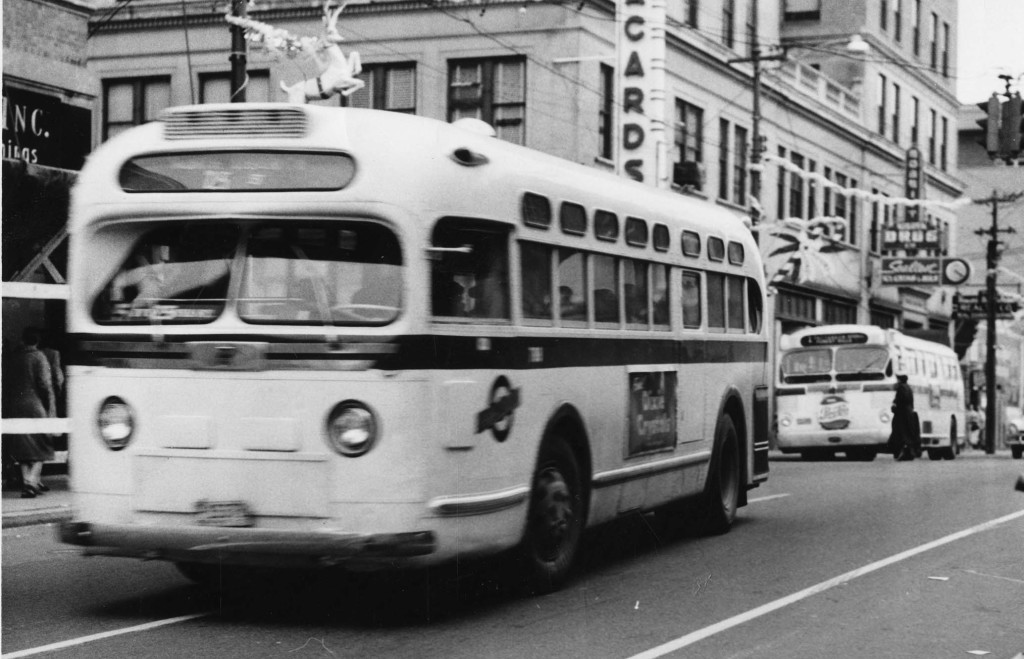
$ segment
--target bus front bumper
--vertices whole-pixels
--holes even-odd
[[[59,539],[64,543],[83,547],[85,556],[117,556],[181,562],[216,563],[263,566],[305,565],[325,567],[350,564],[383,564],[430,555],[438,549],[434,533],[430,531],[383,534],[364,534],[243,528],[180,526],[144,526],[124,524],[101,524],[77,521],[60,524]]]

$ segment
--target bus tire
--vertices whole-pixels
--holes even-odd
[[[952,417],[950,425],[950,446],[944,451],[943,458],[947,460],[954,460],[958,452],[958,443],[956,418]]]
[[[225,568],[220,565],[211,563],[191,562],[175,562],[174,564],[181,574],[193,582],[199,585],[208,587],[216,585],[224,580],[225,576]]]
[[[719,535],[729,531],[735,519],[740,497],[740,470],[739,437],[732,417],[726,414],[719,420],[715,444],[706,485],[697,509],[697,522],[699,532],[706,535]]]
[[[927,453],[930,460],[935,461],[942,459],[944,456],[940,449],[928,449]]]
[[[529,593],[542,594],[554,591],[562,586],[570,571],[579,547],[584,523],[583,481],[577,457],[567,442],[558,435],[547,437],[542,446],[533,478],[525,535],[519,551],[524,579],[523,584]]]

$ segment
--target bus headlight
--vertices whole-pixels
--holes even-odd
[[[879,418],[882,424],[890,424],[892,417],[890,412],[884,410],[879,414]]]
[[[327,417],[326,428],[328,440],[333,450],[344,456],[355,457],[365,454],[374,446],[378,433],[378,426],[375,416],[371,410],[362,403],[355,401],[345,401],[335,406]]]
[[[784,428],[788,427],[793,423],[791,418],[789,414],[784,414],[779,417],[779,426]]]
[[[124,449],[128,444],[134,431],[134,422],[132,408],[119,397],[111,396],[104,400],[98,411],[97,422],[99,433],[105,444],[110,450],[117,451]]]

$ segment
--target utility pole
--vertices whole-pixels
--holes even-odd
[[[231,36],[231,52],[229,59],[231,65],[230,88],[230,102],[246,102],[246,97],[245,89],[247,76],[246,70],[247,66],[247,47],[244,27],[232,24],[230,28]],[[231,0],[232,15],[243,19],[247,17],[247,0]]]
[[[1011,203],[1024,196],[1024,192],[1001,195],[995,189],[989,198],[974,200],[977,204],[992,204],[992,223],[990,229],[980,229],[975,231],[976,235],[989,235],[989,240],[987,248],[986,301],[986,357],[985,370],[986,390],[985,451],[989,455],[995,452],[995,443],[997,419],[996,398],[997,391],[996,378],[996,320],[998,303],[997,278],[1000,242],[998,238],[1000,233],[1014,233],[1014,229],[1009,227],[1001,229],[998,226],[998,204],[1003,203]]]

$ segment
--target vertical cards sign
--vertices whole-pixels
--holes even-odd
[[[672,448],[676,445],[677,433],[677,402],[676,398],[677,384],[677,373],[673,371],[656,371],[629,373],[629,442],[627,455],[632,456],[652,451]]]
[[[639,182],[656,183],[658,175],[658,140],[654,133],[663,133],[662,113],[664,102],[665,26],[665,0],[619,0],[618,70],[619,88],[622,105],[619,115],[621,141],[620,172]]]

